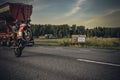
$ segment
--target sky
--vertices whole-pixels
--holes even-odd
[[[79,25],[83,25],[89,28],[98,27],[96,26],[111,27],[120,27],[120,0],[0,0],[0,3],[7,2],[20,2],[28,4],[33,5],[33,12],[31,18],[32,22],[30,23],[37,24],[51,24],[56,25],[67,24],[72,25],[74,24]]]

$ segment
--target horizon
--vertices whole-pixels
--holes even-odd
[[[86,28],[84,29],[92,29],[100,27],[103,28],[120,28],[120,26],[113,26],[115,27],[107,26],[100,26],[88,27],[84,25],[80,25],[72,24],[73,25],[65,24],[35,24],[31,23],[31,25],[51,25],[58,26],[62,25],[60,26],[64,25],[68,25],[69,27],[73,27],[71,26],[76,25],[76,27],[83,26]]]

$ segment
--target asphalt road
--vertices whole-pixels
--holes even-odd
[[[18,58],[15,57],[12,49],[5,47],[0,47],[0,80],[120,80],[120,50],[114,50],[96,49],[79,49],[75,48],[59,47],[39,46],[41,47],[29,47],[25,48],[23,52],[22,57]]]

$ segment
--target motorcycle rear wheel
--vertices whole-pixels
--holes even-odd
[[[14,51],[16,57],[21,57],[22,53],[22,49],[20,48],[15,48]]]
[[[23,48],[24,48],[23,45],[22,40],[18,40],[16,44],[16,48],[15,46],[14,51],[16,57],[21,57]]]

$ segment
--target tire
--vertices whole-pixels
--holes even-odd
[[[24,45],[23,47],[24,43],[23,44],[22,40],[18,40],[16,46],[17,48],[14,49],[15,56],[17,57],[21,57],[23,49],[24,49]],[[20,47],[20,45],[21,45],[21,46]]]
[[[23,31],[23,33],[22,40],[25,41],[29,42],[31,40],[32,36],[32,32],[30,28],[26,29]]]
[[[22,49],[20,48],[15,48],[14,51],[16,57],[21,57],[22,53]]]

